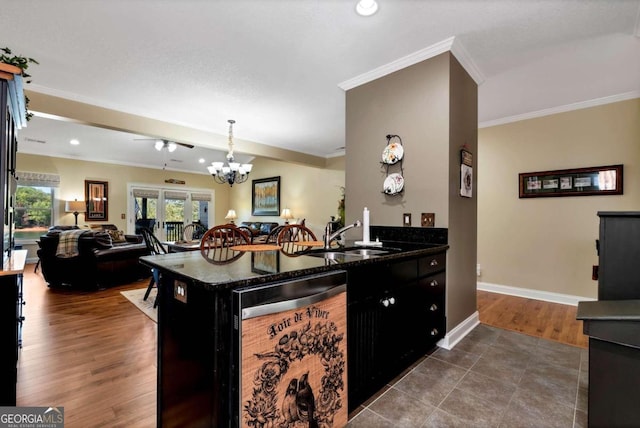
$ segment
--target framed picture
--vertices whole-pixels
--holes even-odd
[[[606,166],[525,173],[519,173],[519,198],[541,197],[609,195],[618,195],[623,194],[623,164]]]
[[[85,217],[85,221],[104,221],[108,220],[108,182],[104,181],[97,181],[85,180],[85,200],[87,205]]]
[[[472,153],[466,150],[462,149],[460,153],[461,153],[460,164],[461,162],[460,183],[460,196],[468,198],[472,198],[473,194],[473,157]]]
[[[252,180],[252,215],[257,216],[278,216],[280,212],[280,176],[268,178]]]

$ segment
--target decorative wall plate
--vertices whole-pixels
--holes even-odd
[[[388,175],[384,181],[383,186],[383,193],[391,195],[395,195],[401,192],[404,186],[404,179],[402,175],[398,173],[393,173]]]
[[[402,144],[395,142],[387,144],[382,153],[382,162],[385,164],[395,164],[403,158],[404,150]]]

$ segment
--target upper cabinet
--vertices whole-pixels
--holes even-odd
[[[0,135],[0,197],[3,205],[0,211],[0,228],[3,237],[0,249],[3,259],[10,255],[13,244],[14,210],[14,196],[17,185],[16,174],[16,155],[18,143],[17,136],[18,130],[27,125],[26,109],[20,68],[8,64],[0,63],[0,121],[2,128]]]

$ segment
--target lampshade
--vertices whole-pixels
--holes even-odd
[[[66,201],[65,204],[65,211],[68,212],[75,212],[82,213],[86,211],[86,206],[85,201],[78,201],[77,199],[73,201]]]
[[[236,213],[234,209],[230,209],[227,214],[226,213],[225,219],[230,220],[231,223],[233,223],[233,219],[234,221],[237,217]]]
[[[294,218],[292,214],[290,209],[286,208],[284,208],[281,212],[280,217],[284,219],[285,219],[285,224],[288,224],[288,220],[292,219]]]
[[[77,227],[78,221],[78,214],[80,213],[84,213],[86,210],[86,205],[84,201],[78,201],[77,199],[73,201],[66,201],[65,204],[65,211],[67,212],[71,212],[74,214],[75,218],[75,224]]]

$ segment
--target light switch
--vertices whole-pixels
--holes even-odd
[[[403,216],[403,226],[411,226],[411,214],[409,213],[404,213]]]

